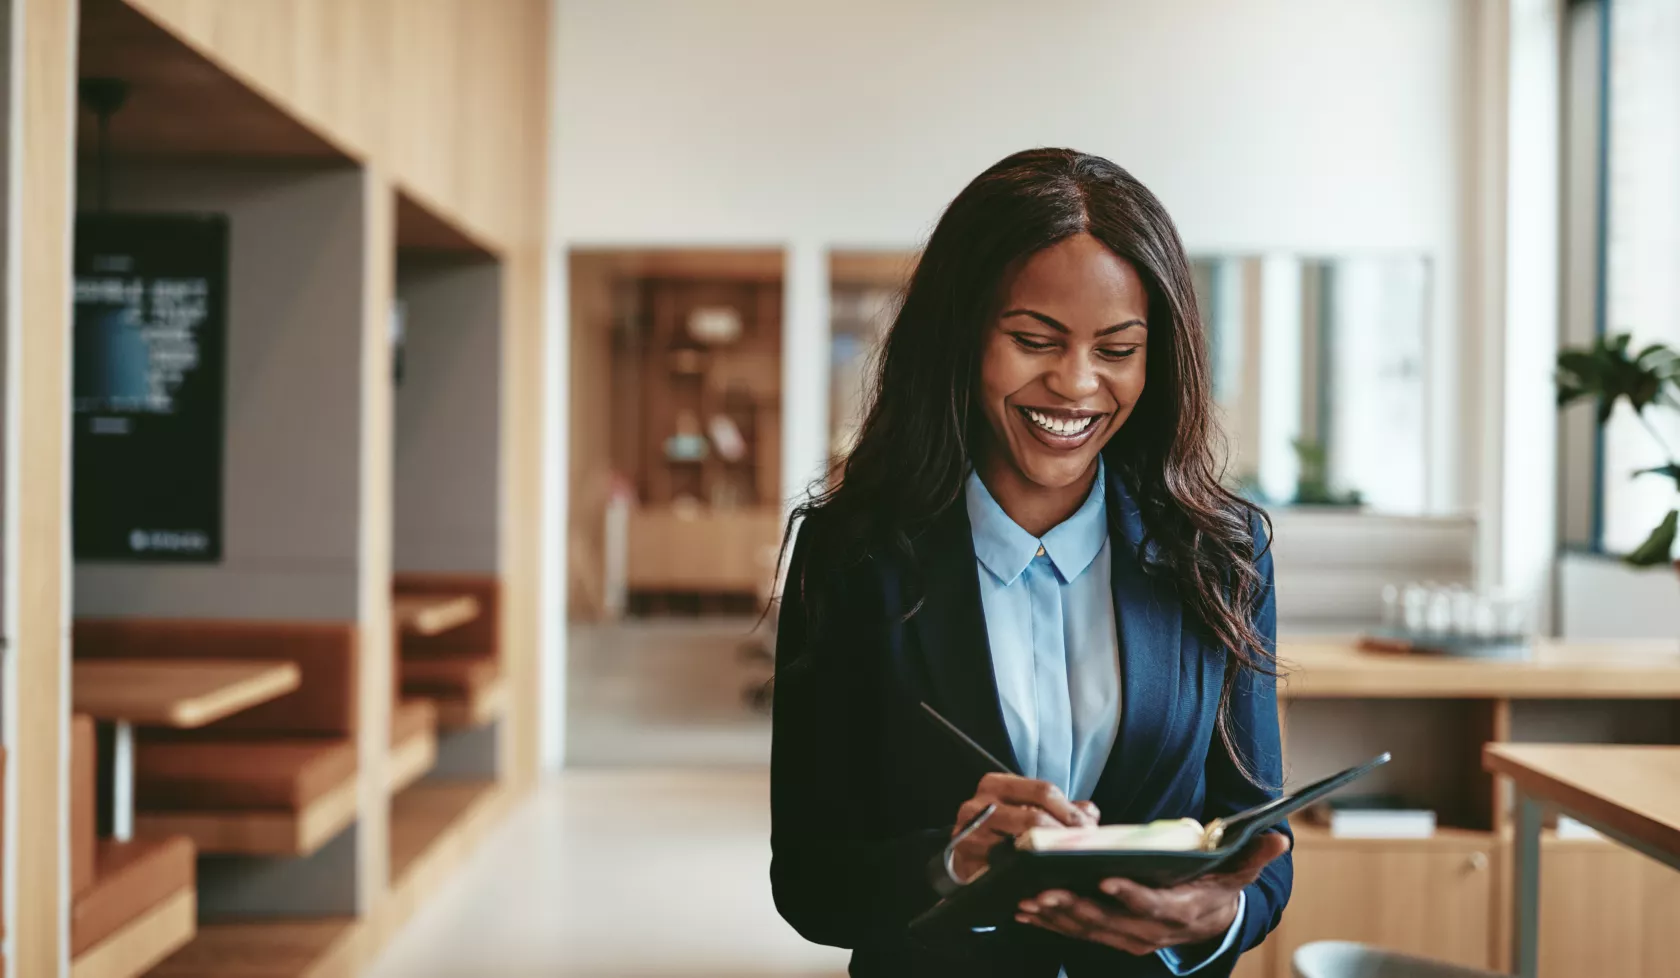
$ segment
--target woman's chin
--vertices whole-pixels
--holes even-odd
[[[1036,457],[1018,460],[1018,467],[1031,483],[1047,490],[1058,490],[1077,485],[1089,477],[1096,457],[1095,453],[1082,453],[1076,457],[1064,456],[1049,458],[1035,452]]]

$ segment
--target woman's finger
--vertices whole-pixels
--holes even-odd
[[[1145,919],[1151,919],[1159,915],[1161,902],[1160,891],[1139,884],[1134,881],[1122,878],[1111,878],[1103,881],[1099,887],[1103,893],[1115,900],[1128,914]]]
[[[1050,814],[1058,824],[1073,826],[1094,824],[1094,820],[1066,798],[1065,794],[1055,785],[1045,781],[1006,774],[993,773],[984,776],[975,795],[988,795],[1009,804],[1039,808]]]
[[[1052,891],[1040,896],[1038,913],[1034,915],[1049,929],[1067,936],[1100,943],[1135,954],[1147,954],[1165,943],[1165,932],[1144,922],[1113,915],[1094,903],[1060,891]]]
[[[994,812],[969,839],[984,839],[988,848],[1002,837],[1016,837],[1033,828],[1044,827],[1054,827],[1059,824],[1047,813],[1039,809],[1020,805],[999,804]]]
[[[1279,832],[1264,832],[1245,846],[1234,864],[1215,875],[1235,881],[1239,888],[1253,882],[1267,865],[1289,851],[1291,847],[1290,839]]]

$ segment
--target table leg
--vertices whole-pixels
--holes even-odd
[[[1540,847],[1542,808],[1539,802],[1523,795],[1518,791],[1517,796],[1517,816],[1514,852],[1513,919],[1511,962],[1514,974],[1520,978],[1537,978],[1538,968]]]
[[[126,842],[132,840],[134,817],[134,742],[132,725],[126,721],[119,720],[113,724],[112,781],[112,835],[117,842]]]

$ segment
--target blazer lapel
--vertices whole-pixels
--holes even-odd
[[[995,756],[1020,771],[1002,714],[979,591],[976,560],[967,513],[959,499],[916,542],[922,605],[911,618],[932,691],[929,704]]]
[[[1133,809],[1154,795],[1144,793],[1169,737],[1179,720],[1182,643],[1182,605],[1172,585],[1162,577],[1144,574],[1145,554],[1139,552],[1145,531],[1139,511],[1117,474],[1109,479],[1109,501],[1113,601],[1119,636],[1122,686],[1120,730],[1093,795],[1110,819],[1134,819],[1147,814]]]

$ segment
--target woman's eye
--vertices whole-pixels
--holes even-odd
[[[1134,346],[1123,348],[1104,348],[1099,350],[1099,355],[1109,360],[1122,360],[1134,355],[1138,348]]]
[[[1030,351],[1044,351],[1052,348],[1054,344],[1050,342],[1038,339],[1029,334],[1015,333],[1011,334],[1013,338],[1021,347]]]

